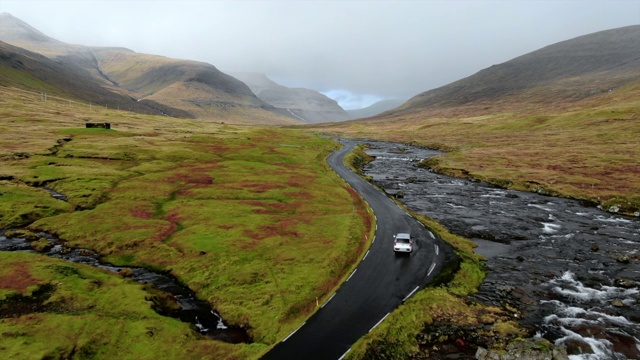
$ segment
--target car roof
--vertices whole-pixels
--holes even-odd
[[[405,238],[410,239],[411,237],[409,233],[398,233],[396,236],[396,238]]]

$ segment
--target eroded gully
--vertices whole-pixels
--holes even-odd
[[[489,184],[439,175],[417,166],[420,160],[436,155],[440,152],[400,144],[364,141],[370,148],[365,152],[377,158],[365,168],[365,174],[371,177],[374,184],[400,199],[410,210],[434,218],[454,233],[470,239],[479,245],[476,252],[486,256],[487,278],[472,299],[487,304],[509,306],[518,310],[516,320],[529,329],[532,334],[566,346],[571,359],[640,359],[640,311],[637,306],[640,295],[637,281],[640,277],[640,219],[608,213],[584,202],[498,188]]]

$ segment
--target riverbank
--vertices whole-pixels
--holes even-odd
[[[468,181],[437,174],[418,165],[423,160],[438,153],[433,151],[408,145],[368,141],[367,153],[377,159],[365,167],[365,173],[375,184],[394,196],[411,211],[435,219],[454,234],[483,243],[476,251],[486,256],[487,275],[477,293],[467,296],[467,302],[481,304],[503,315],[512,326],[501,325],[516,337],[539,337],[567,348],[568,353],[576,358],[589,358],[590,354],[604,358],[632,359],[638,356],[640,314],[637,310],[639,262],[637,249],[640,232],[640,221],[636,218],[611,214],[577,201],[503,189],[485,183]],[[468,310],[458,312],[464,321],[453,324],[445,317],[428,317],[412,325],[422,330],[411,341],[410,354],[425,354],[437,347],[441,349],[448,347],[454,353],[467,349],[467,356],[475,355],[475,349],[491,345],[491,335],[482,342],[478,335],[496,326],[491,317],[485,315],[484,322]],[[434,333],[439,333],[449,339],[450,344],[434,342]],[[417,306],[426,312],[429,307],[426,302]],[[398,327],[390,327],[388,334],[399,332]]]

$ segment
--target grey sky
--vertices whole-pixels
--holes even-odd
[[[382,99],[410,97],[470,75],[480,70],[557,42],[598,31],[640,23],[640,0],[612,1],[308,1],[165,1],[159,0],[121,1],[62,1],[0,0],[0,12],[8,12],[52,37],[65,42],[93,46],[123,46],[138,52],[209,62],[224,72],[243,71],[262,72],[280,84],[292,87],[305,87],[320,91],[337,100],[345,108],[357,108]]]

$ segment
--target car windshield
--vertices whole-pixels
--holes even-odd
[[[397,241],[397,243],[404,244],[409,244],[410,240],[408,239],[402,238],[398,238]]]

